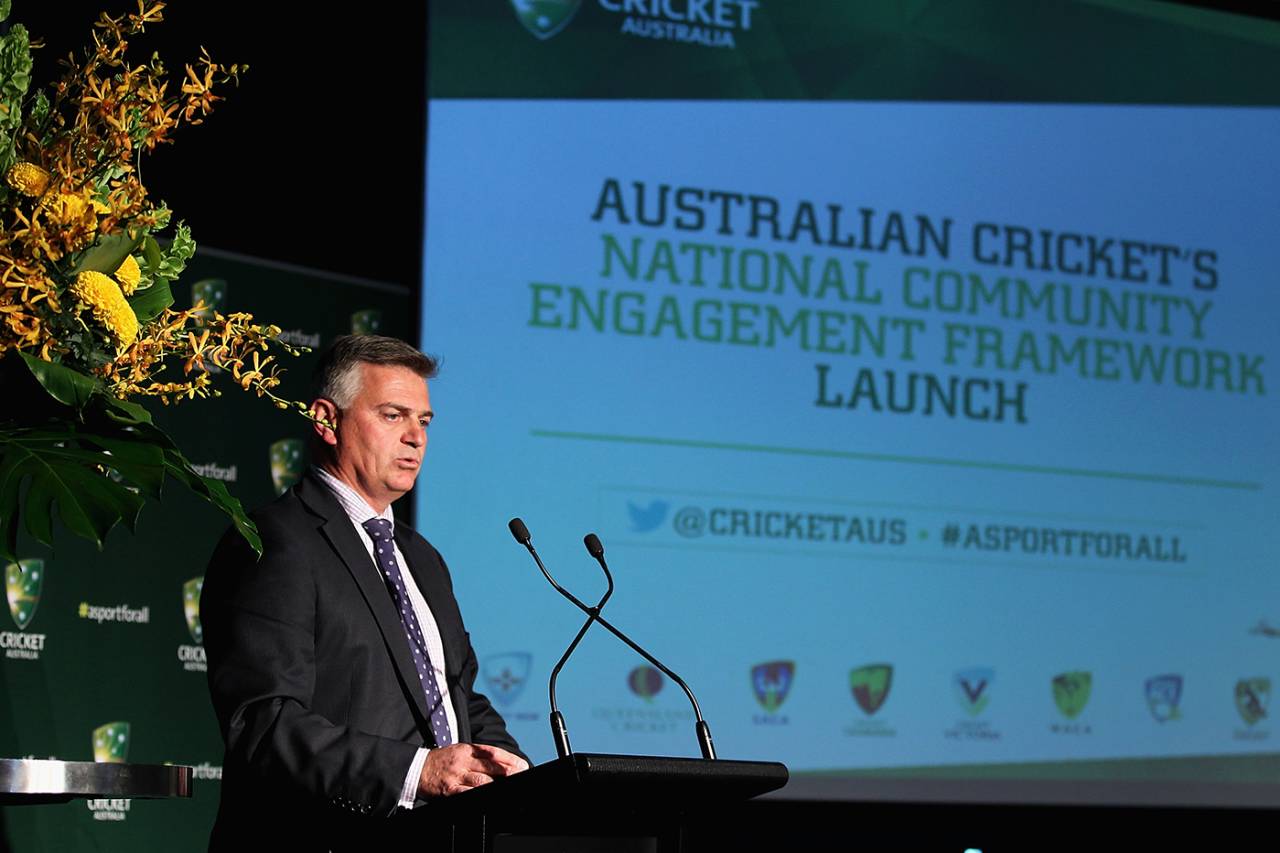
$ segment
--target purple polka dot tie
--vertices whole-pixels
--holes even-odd
[[[380,518],[371,518],[362,525],[373,540],[375,560],[384,577],[400,616],[430,712],[430,723],[436,746],[446,746],[453,743],[442,698],[432,667],[422,632],[407,592],[402,574],[396,560],[391,522]]]

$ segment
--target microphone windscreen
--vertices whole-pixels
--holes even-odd
[[[603,556],[604,550],[601,542],[595,533],[589,533],[584,538],[584,543],[590,555],[597,560]]]
[[[508,525],[511,532],[516,541],[523,545],[527,545],[531,541],[531,536],[524,522],[518,516],[510,520]]]

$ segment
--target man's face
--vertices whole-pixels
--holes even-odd
[[[393,501],[411,489],[419,472],[427,441],[426,428],[433,416],[426,382],[410,369],[399,366],[363,364],[358,368],[362,371],[359,393],[349,407],[339,412],[336,430],[333,434],[336,474],[360,493],[374,510],[380,512]]]

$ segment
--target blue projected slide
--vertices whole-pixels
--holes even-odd
[[[1273,692],[1280,677],[1280,551],[1271,532],[1277,518],[1277,298],[1280,110],[1214,106],[1069,103],[878,101],[713,99],[707,79],[738,85],[725,69],[683,76],[701,100],[564,99],[533,91],[505,100],[502,85],[450,76],[451,40],[437,42],[428,139],[423,347],[445,359],[431,390],[436,416],[419,494],[419,526],[446,555],[481,661],[481,680],[534,760],[551,759],[546,678],[583,618],[549,588],[505,524],[522,516],[551,572],[581,599],[595,601],[606,585],[580,539],[598,532],[618,584],[606,612],[695,688],[722,757],[786,761],[792,796],[1249,804],[1280,802]],[[558,696],[576,750],[697,756],[692,713],[681,691],[603,631],[593,630],[560,678]],[[631,38],[608,6],[586,5],[555,40],[522,17],[465,30],[477,45],[507,25],[512,55],[563,87],[551,57],[571,69],[579,51]],[[757,32],[739,24],[729,46],[683,46],[691,64],[747,50]]]

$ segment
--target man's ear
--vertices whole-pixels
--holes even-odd
[[[310,408],[313,418],[313,428],[319,440],[328,445],[337,445],[336,433],[338,426],[339,410],[332,400],[324,398],[318,398],[312,402]]]

